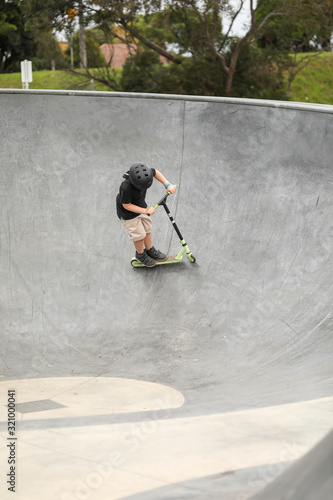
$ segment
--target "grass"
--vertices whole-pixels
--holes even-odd
[[[60,70],[54,71],[45,70],[41,71],[37,71],[33,72],[33,82],[29,83],[29,89],[68,90],[91,90],[91,83],[90,79],[81,77],[65,70]],[[9,73],[7,74],[0,74],[0,88],[7,88],[20,89],[22,88],[21,73]],[[111,91],[111,89],[101,83],[94,80],[94,91]]]
[[[333,52],[326,52],[315,57],[311,58],[309,64],[302,72],[297,75],[292,83],[289,97],[291,101],[329,104],[333,105]],[[89,79],[80,77],[67,71],[45,71],[33,72],[33,82],[28,85],[30,89],[78,90],[91,90],[91,83]],[[0,88],[22,88],[21,77],[21,73],[13,73],[9,74],[0,74]],[[110,91],[112,89],[94,80],[94,90],[99,91]],[[121,69],[117,69],[119,78]]]
[[[291,101],[317,103],[333,105],[333,52],[325,52],[315,57],[311,58],[307,67],[296,76],[291,86],[291,91],[289,96]]]

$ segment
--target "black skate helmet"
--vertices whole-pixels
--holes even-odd
[[[129,177],[132,184],[138,189],[142,190],[147,189],[152,185],[153,181],[153,175],[152,171],[148,166],[143,163],[136,163],[131,166],[129,172]]]

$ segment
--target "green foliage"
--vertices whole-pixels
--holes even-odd
[[[77,17],[80,9],[81,13],[82,23],[84,17],[88,21],[90,9],[89,8],[91,2],[70,0],[42,0],[21,0],[20,3],[25,16],[29,23],[29,26],[41,30],[45,30],[54,29],[58,31],[64,30],[70,26],[71,22],[68,14],[73,8],[77,13]]]
[[[140,92],[159,92],[159,87],[156,78],[156,73],[158,72],[158,68],[161,64],[158,55],[152,50],[141,50],[131,57],[128,57],[123,68],[121,80],[121,87],[123,91]]]
[[[14,34],[17,30],[17,26],[13,22],[13,17],[10,11],[8,3],[3,0],[0,0],[0,72],[1,74],[3,63],[3,59],[8,57],[8,53],[11,45],[10,41]]]
[[[146,37],[151,40],[155,43],[163,46],[167,43],[171,43],[175,42],[173,34],[170,30],[167,22],[165,22],[165,11],[155,13],[143,16],[144,15],[137,15],[135,18],[135,27]]]
[[[34,53],[34,34],[25,28],[25,24],[26,20],[21,11],[20,6],[16,1],[10,1],[0,0],[0,55],[0,72],[5,71],[9,72],[19,70],[21,60],[27,58],[31,59]]]
[[[0,16],[0,72],[1,70],[1,63],[3,58],[3,70],[6,72],[15,72],[20,71],[20,62],[25,59],[32,60],[33,71],[44,69],[51,69],[51,64],[53,60],[57,68],[64,67],[65,63],[59,44],[51,32],[52,31],[43,31],[39,32],[33,28],[28,29],[27,20],[22,10],[19,2],[11,1],[7,2],[0,0],[0,7],[2,8]]]
[[[270,0],[268,3],[264,2],[259,8],[256,13],[256,19],[261,22],[267,14],[273,10],[280,11],[282,15],[272,17],[265,25],[259,38],[261,46],[273,46],[281,50],[310,51],[321,48],[326,46],[332,34],[333,18],[333,0]]]
[[[181,5],[176,2],[170,2],[168,8],[160,14],[164,22],[165,29],[172,33],[172,40],[167,40],[177,44],[180,54],[191,53],[193,57],[211,57],[211,50],[209,46],[210,41],[214,40],[214,44],[219,45],[222,40],[222,21],[219,10],[214,9],[214,5],[218,2],[206,2],[205,9],[202,13],[197,6],[193,7],[190,2],[185,2]]]
[[[284,74],[289,63],[288,57],[274,48],[270,48],[262,49],[255,44],[251,44],[244,48],[239,57],[236,71],[234,77],[231,96],[235,97],[280,100],[288,100],[288,94],[287,94]]]
[[[87,57],[87,63],[89,68],[96,68],[105,66],[105,60],[100,48],[99,42],[96,38],[96,33],[92,30],[85,30],[85,34]],[[79,68],[80,64],[79,41],[79,33],[75,33],[73,37],[74,61],[74,66]],[[68,46],[66,52],[68,65],[70,62],[70,49]]]
[[[105,35],[105,34],[102,30],[97,28],[92,28],[94,29],[86,29],[85,31],[86,35],[87,35],[99,46],[105,43],[110,43],[109,37]]]
[[[212,13],[208,11],[204,23],[193,8],[189,7],[181,8],[177,3],[171,4],[165,10],[149,15],[135,17],[136,28],[147,38],[162,47],[166,48],[168,44],[172,44],[173,49],[177,51],[178,57],[184,55],[181,59],[181,64],[162,64],[156,52],[146,48],[144,44],[140,44],[138,53],[127,61],[123,69],[121,84],[123,90],[128,91],[187,94],[198,95],[223,95],[226,75],[206,41],[207,36],[215,38],[218,42],[221,35],[221,19],[217,16],[213,17]]]
[[[36,48],[35,55],[32,59],[33,72],[34,71],[46,69],[52,69],[53,63],[57,69],[66,68],[66,63],[62,52],[60,46],[58,42],[54,36],[51,31],[47,31],[38,33],[35,39]]]
[[[0,12],[0,36],[1,38],[5,38],[9,36],[8,35],[16,31],[17,29],[17,27],[13,24],[7,22],[6,20],[7,16],[5,12]]]
[[[223,95],[226,76],[221,67],[217,65],[210,59],[203,57],[186,58],[181,65],[168,67],[164,67],[162,72],[163,78],[163,88],[166,89],[165,92],[195,95],[218,96]]]
[[[140,53],[127,61],[123,69],[121,83],[122,89],[126,91],[139,92],[174,93],[178,94],[224,96],[226,75],[221,66],[214,58],[196,57],[184,58],[181,65],[166,64],[162,65],[154,51],[141,49]],[[288,99],[284,77],[284,70],[287,65],[287,61],[284,57],[279,60],[278,55],[270,49],[263,50],[253,45],[247,47],[241,54],[235,75],[231,96],[249,98],[272,99]]]

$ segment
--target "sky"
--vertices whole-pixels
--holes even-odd
[[[241,12],[238,16],[234,24],[233,29],[231,33],[231,35],[236,36],[240,36],[245,34],[247,30],[244,29],[244,25],[245,23],[249,23],[250,19],[250,15],[249,0],[246,0],[244,4],[243,8]],[[231,0],[231,4],[236,8],[240,5],[240,1],[238,0]]]

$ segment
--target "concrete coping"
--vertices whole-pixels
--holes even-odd
[[[21,94],[44,95],[56,95],[84,97],[99,97],[122,98],[149,99],[172,100],[203,102],[211,102],[225,104],[236,104],[246,106],[255,106],[276,108],[303,111],[307,111],[333,114],[333,105],[295,102],[270,100],[250,99],[234,98],[207,96],[199,96],[171,94],[145,93],[102,91],[104,92],[92,91],[64,90],[19,89],[0,89],[0,94]]]

